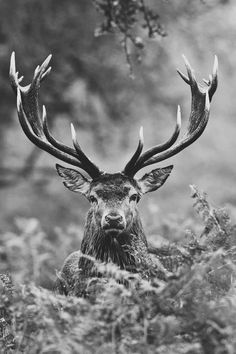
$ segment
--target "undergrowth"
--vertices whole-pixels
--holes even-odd
[[[235,280],[236,248],[236,226],[232,224],[226,210],[214,208],[209,204],[206,194],[201,194],[195,186],[191,186],[194,207],[201,218],[203,225],[201,234],[195,234],[194,229],[187,231],[187,237],[181,243],[164,245],[159,248],[149,247],[153,257],[157,257],[168,272],[167,280],[160,280],[154,275],[149,281],[140,275],[121,270],[114,265],[95,262],[99,272],[103,277],[93,277],[87,283],[87,297],[62,296],[54,293],[50,288],[54,272],[60,261],[58,256],[70,251],[76,243],[76,234],[74,230],[64,233],[58,230],[49,238],[42,230],[37,220],[18,219],[16,231],[2,235],[0,243],[1,270],[0,281],[0,353],[108,353],[211,354],[236,353],[236,285]]]

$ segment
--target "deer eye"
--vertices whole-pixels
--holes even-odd
[[[98,202],[96,198],[97,197],[91,196],[90,195],[89,200],[92,204],[93,203],[97,204]]]
[[[130,202],[132,202],[133,201],[139,203],[137,202],[141,199],[140,198],[138,194],[134,194],[130,196]]]

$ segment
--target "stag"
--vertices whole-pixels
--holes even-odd
[[[145,167],[164,161],[177,154],[197,140],[203,132],[208,122],[210,109],[210,103],[217,87],[217,72],[218,64],[216,56],[214,62],[212,75],[209,75],[209,80],[205,80],[203,85],[196,81],[194,72],[186,58],[184,57],[187,75],[177,70],[181,78],[191,87],[191,111],[187,129],[184,135],[178,140],[181,127],[181,111],[178,105],[176,125],[173,133],[169,140],[153,147],[143,152],[143,128],[140,129],[138,145],[134,153],[122,171],[117,173],[108,173],[101,170],[84,152],[78,142],[76,132],[72,123],[71,128],[73,147],[64,144],[53,137],[48,126],[46,109],[44,105],[40,110],[39,103],[39,94],[40,84],[51,71],[50,63],[51,55],[39,66],[35,70],[32,82],[26,86],[20,85],[23,77],[19,78],[15,63],[15,53],[11,55],[10,72],[10,79],[12,87],[17,97],[17,110],[20,124],[25,134],[33,144],[57,158],[76,168],[69,168],[56,164],[56,168],[59,175],[63,180],[65,187],[74,192],[78,192],[85,196],[91,204],[86,218],[84,234],[80,251],[73,252],[66,260],[60,273],[60,278],[57,284],[60,292],[65,293],[72,291],[74,284],[74,275],[80,271],[80,275],[90,276],[92,270],[91,261],[87,258],[92,257],[103,262],[113,262],[123,269],[135,271],[141,263],[149,267],[151,260],[146,237],[141,222],[137,207],[138,202],[143,195],[156,190],[164,184],[171,172],[173,165],[155,169],[140,178],[135,178],[136,173]],[[84,170],[88,176],[81,173],[77,168]],[[161,270],[161,264],[157,265]]]

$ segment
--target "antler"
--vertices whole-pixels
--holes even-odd
[[[85,170],[93,179],[98,177],[103,172],[85,155],[77,141],[76,134],[73,124],[71,124],[72,141],[73,141],[74,148],[65,145],[54,138],[51,134],[48,127],[46,109],[43,105],[42,114],[40,113],[39,104],[39,94],[40,84],[51,71],[49,64],[52,56],[50,54],[41,65],[36,67],[32,82],[26,86],[19,85],[24,77],[18,78],[18,72],[16,72],[15,57],[14,51],[11,56],[10,67],[10,71],[9,73],[11,85],[17,96],[17,108],[19,120],[22,128],[24,132],[31,142],[46,152],[67,163]]]
[[[210,102],[217,88],[218,80],[217,76],[218,62],[216,55],[214,62],[212,75],[209,75],[209,80],[203,80],[206,86],[203,86],[197,82],[195,77],[194,72],[185,56],[183,56],[187,71],[188,76],[177,70],[182,79],[190,86],[192,98],[191,111],[187,130],[179,142],[175,143],[179,135],[181,126],[181,113],[180,108],[178,105],[176,128],[171,138],[166,142],[156,146],[148,150],[141,155],[143,144],[143,138],[140,138],[138,147],[135,153],[130,160],[123,171],[123,173],[131,177],[132,177],[141,169],[147,166],[167,159],[177,154],[198,139],[203,132],[208,122],[210,107]]]

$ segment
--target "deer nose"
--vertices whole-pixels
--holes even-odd
[[[110,214],[105,215],[103,225],[103,229],[106,230],[115,229],[119,230],[123,230],[125,227],[125,221],[121,214],[114,212],[108,213]]]
[[[122,224],[123,220],[122,216],[120,214],[116,213],[110,213],[105,216],[105,219],[106,223],[110,225],[111,226],[119,226],[117,225]]]

